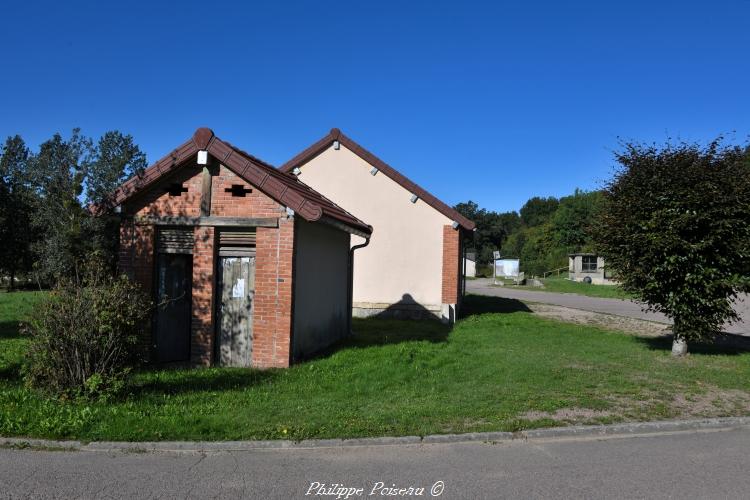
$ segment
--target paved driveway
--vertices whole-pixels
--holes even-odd
[[[589,297],[580,295],[527,290],[508,286],[500,287],[491,285],[492,280],[488,279],[467,280],[466,285],[467,292],[477,294],[517,299],[523,301],[549,304],[594,312],[610,314],[665,323],[671,323],[663,314],[642,311],[642,306],[632,301],[627,300]],[[726,325],[725,330],[730,333],[745,335],[750,335],[750,300],[746,294],[737,305],[737,311],[745,321],[731,325]]]
[[[750,487],[750,476],[747,472],[747,451],[750,447],[750,431],[746,427],[732,430],[615,438],[538,440],[493,443],[466,443],[375,446],[317,449],[262,450],[205,454],[165,454],[88,451],[62,452],[0,449],[0,498],[255,498],[272,499],[305,498],[334,499],[336,495],[319,495],[314,483],[362,488],[362,492],[348,498],[383,498],[384,488],[425,488],[422,498],[467,499],[531,498],[746,498]],[[438,498],[429,495],[433,485],[442,494]]]

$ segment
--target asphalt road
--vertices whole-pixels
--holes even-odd
[[[491,280],[486,279],[466,280],[466,291],[471,293],[517,299],[517,300],[549,304],[594,312],[609,314],[665,323],[671,322],[662,314],[643,311],[641,304],[626,300],[591,297],[574,294],[558,293],[520,289],[510,286],[499,287],[491,285]],[[744,321],[726,325],[724,330],[730,333],[745,335],[750,335],[750,299],[746,294],[736,305],[736,309]]]
[[[364,489],[348,498],[372,498],[384,496],[378,487],[425,488],[421,498],[432,498],[430,490],[444,488],[441,499],[519,498],[747,498],[750,494],[750,476],[747,471],[750,428],[615,438],[505,442],[498,444],[468,443],[220,452],[211,454],[133,453],[90,451],[67,452],[0,449],[0,498],[337,498],[316,494],[315,483]]]

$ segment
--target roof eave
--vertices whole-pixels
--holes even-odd
[[[476,228],[476,224],[409,179],[369,151],[344,134],[338,128],[333,128],[328,134],[304,150],[278,168],[285,173],[290,173],[295,167],[299,167],[312,160],[330,147],[334,141],[338,141],[371,165],[377,168],[385,175],[406,189],[413,192],[426,203],[445,216],[459,224],[465,230],[472,231]]]

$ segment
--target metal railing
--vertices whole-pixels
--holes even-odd
[[[542,278],[543,279],[547,277],[548,275],[552,275],[554,272],[559,277],[562,271],[569,271],[569,267],[563,267],[549,271],[543,273]]]

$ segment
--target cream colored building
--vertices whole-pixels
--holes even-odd
[[[454,321],[463,294],[465,242],[476,226],[472,222],[360,146],[337,129],[333,129],[330,133],[281,167],[282,171],[294,174],[303,182],[355,216],[367,221],[374,229],[369,241],[353,235],[351,245],[354,250],[352,304],[354,316],[437,317],[449,322]]]
[[[575,253],[569,255],[569,279],[573,281],[582,282],[588,278],[592,284],[603,285],[616,284],[616,281],[612,279],[611,273],[605,267],[605,263],[604,258],[592,253]]]

